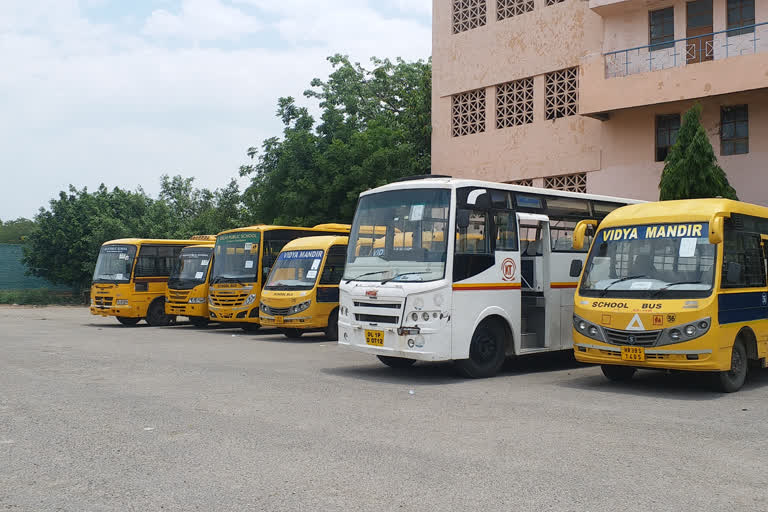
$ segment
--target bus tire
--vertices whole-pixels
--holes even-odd
[[[290,339],[299,339],[303,335],[303,331],[299,329],[280,329],[280,332],[286,337]]]
[[[748,362],[746,349],[743,340],[738,337],[732,348],[731,367],[728,371],[718,372],[716,382],[718,389],[725,393],[731,393],[739,390],[745,382],[748,371]]]
[[[118,316],[117,319],[122,325],[127,326],[134,326],[142,319],[140,318],[136,318],[124,317]]]
[[[636,372],[636,368],[628,366],[616,365],[601,365],[601,369],[605,377],[610,380],[615,382],[630,381]]]
[[[147,312],[146,321],[151,326],[166,326],[170,325],[173,318],[165,313],[165,297],[160,297],[162,298],[155,299],[150,305]]]
[[[378,355],[377,358],[384,364],[389,367],[399,369],[409,368],[409,367],[413,366],[416,361],[414,359],[395,357]]]
[[[332,341],[338,341],[338,308],[336,308],[329,316],[328,324],[325,330],[325,336],[327,340]]]
[[[478,326],[472,336],[469,358],[456,361],[456,366],[463,375],[469,378],[484,378],[491,377],[497,374],[503,365],[506,357],[506,345],[504,331],[496,322],[485,320]]]
[[[249,323],[241,323],[240,326],[241,329],[246,332],[255,332],[259,330],[261,326],[259,325],[261,324]]]
[[[206,328],[209,324],[209,319],[204,317],[189,317],[190,322],[194,327],[201,328]]]

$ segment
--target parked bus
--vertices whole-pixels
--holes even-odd
[[[454,360],[461,371],[469,377],[487,377],[498,372],[506,356],[570,349],[575,280],[567,277],[571,259],[586,256],[572,249],[572,231],[582,219],[600,220],[617,207],[636,202],[632,200],[486,182],[433,177],[393,183],[361,194],[350,236],[344,277],[340,286],[339,344],[378,356],[383,363],[395,367],[409,366],[417,360],[433,361]],[[373,236],[370,253],[357,253],[357,247]]]
[[[298,238],[316,235],[347,235],[351,226],[340,224],[322,224],[312,228],[260,225],[226,231],[217,236],[214,252],[214,261],[209,290],[209,320],[238,325],[247,331],[259,329],[259,312],[260,296],[263,285],[282,248],[290,241]]]
[[[261,296],[260,311],[260,324],[265,327],[277,328],[288,338],[299,338],[304,332],[323,331],[328,339],[334,341],[338,340],[338,316],[339,286],[344,270],[348,240],[348,236],[319,236],[296,239],[285,245],[271,271]]]
[[[768,289],[766,281],[766,241],[768,237],[768,208],[724,199],[695,199],[628,206],[617,210],[605,218],[596,235],[575,297],[576,307],[573,319],[575,356],[579,361],[601,364],[604,375],[613,381],[632,378],[637,368],[650,368],[715,372],[717,386],[724,392],[737,391],[744,383],[750,361],[765,367],[768,354]],[[584,244],[583,225],[576,231],[575,246]],[[580,272],[581,263],[574,263],[573,274]]]
[[[169,279],[165,305],[166,314],[172,316],[183,316],[188,317],[191,323],[197,327],[205,327],[209,324],[208,298],[209,280],[212,266],[213,253],[215,245],[211,244],[186,247],[182,250]]]
[[[91,290],[91,314],[105,316],[115,316],[120,323],[127,326],[134,326],[143,318],[152,326],[168,325],[173,319],[165,313],[165,297],[168,279],[182,249],[187,246],[209,244],[213,238],[206,235],[200,235],[187,240],[141,239],[124,239],[109,241],[102,245],[95,268]]]

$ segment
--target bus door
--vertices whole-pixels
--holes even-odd
[[[551,280],[551,254],[549,217],[539,214],[517,213],[519,231],[521,270],[521,325],[522,329],[521,350],[526,351],[548,350],[552,348],[552,332],[559,332],[559,326],[553,326],[554,317],[552,312],[559,309],[559,304],[552,295]],[[559,315],[556,322],[559,324]]]

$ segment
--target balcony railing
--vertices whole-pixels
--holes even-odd
[[[719,60],[736,56],[768,52],[768,22],[757,24],[661,43],[604,53],[606,78],[613,78],[684,66],[712,60]]]

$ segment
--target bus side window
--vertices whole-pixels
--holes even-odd
[[[330,247],[326,260],[319,284],[324,285],[338,285],[340,282],[344,272],[346,252],[348,246],[338,245]]]
[[[457,235],[456,252],[466,254],[490,254],[490,246],[488,234],[488,216],[486,212],[480,211],[469,211],[469,225],[465,228],[459,228]]]
[[[147,277],[156,275],[156,262],[158,254],[158,247],[142,246],[139,253],[138,260],[136,264],[135,275],[137,277]]]
[[[504,212],[497,212],[494,217],[496,233],[496,251],[515,251],[518,249],[517,228],[515,222],[515,213],[506,211]]]
[[[726,229],[726,234],[724,242],[723,269],[723,287],[730,288],[766,287],[765,269],[762,256],[760,236],[756,234],[740,232]],[[726,280],[729,263],[734,264],[741,270],[736,276],[731,276],[732,282]]]

